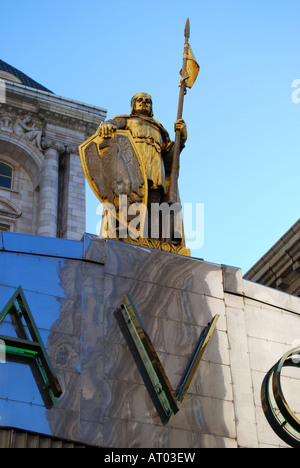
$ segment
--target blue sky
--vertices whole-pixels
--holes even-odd
[[[242,268],[243,275],[299,218],[300,103],[292,102],[292,83],[300,78],[299,53],[299,32],[300,0],[155,0],[150,2],[131,0],[8,0],[1,0],[0,31],[1,59],[16,67],[59,95],[107,109],[109,119],[117,114],[129,113],[131,96],[137,92],[144,91],[152,95],[155,118],[161,122],[173,137],[173,123],[176,119],[179,90],[179,73],[182,63],[185,21],[189,16],[191,29],[190,44],[200,66],[200,73],[193,87],[185,97],[183,116],[188,126],[188,140],[181,156],[179,187],[182,203],[204,203],[204,243],[202,249],[192,250],[192,255],[214,263],[231,265]],[[95,233],[99,217],[96,213],[98,202],[88,187],[87,194],[87,231]]]

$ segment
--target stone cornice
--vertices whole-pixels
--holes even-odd
[[[268,269],[271,265],[273,267],[276,262],[279,266],[279,261],[284,255],[287,252],[297,243],[299,242],[300,232],[300,219],[269,249],[269,250],[244,276],[244,278],[249,280],[256,281],[259,275],[263,275],[264,269]]]
[[[299,294],[300,282],[300,220],[298,220],[281,238],[244,276],[245,279],[288,292],[290,294]]]
[[[26,113],[37,113],[41,119],[45,119],[48,123],[58,124],[65,127],[82,129],[89,132],[98,127],[100,122],[105,120],[107,111],[102,108],[90,105],[77,101],[40,90],[30,88],[17,83],[12,83],[6,82],[6,100],[5,104],[14,108],[22,109]]]
[[[51,147],[56,149],[60,154],[66,151],[69,154],[78,154],[78,146],[85,138],[85,132],[72,129],[68,129],[50,124],[37,118],[33,120],[29,114],[22,115],[19,111],[18,115],[12,108],[4,105],[0,109],[0,140],[7,140],[20,146],[19,144],[26,145],[27,150],[31,151],[38,149],[40,153],[40,157],[43,159],[43,154],[45,150]],[[24,124],[26,123],[26,118],[30,118],[30,125],[23,132],[19,133],[15,126],[17,122]],[[27,130],[31,134],[30,130],[37,133],[40,137],[40,142],[38,146],[34,138],[26,137]]]

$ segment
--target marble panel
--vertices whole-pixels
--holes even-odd
[[[241,310],[244,308],[244,304],[245,298],[242,296],[237,295],[230,293],[225,292],[224,299],[226,308],[227,307],[236,308]]]
[[[90,421],[86,421],[81,418],[79,422],[79,440],[98,447],[107,447],[104,442],[104,436],[103,431],[104,433],[103,427],[104,425],[99,423]]]
[[[253,394],[254,402],[255,406],[260,406],[262,405],[261,400],[261,389],[263,380],[267,372],[268,371],[264,372],[253,370],[251,371],[251,375],[253,386]]]
[[[103,238],[91,235],[92,234],[85,233],[84,238],[84,246],[83,251],[84,249],[83,256],[84,258],[92,262],[103,264],[105,263],[105,245],[106,240]]]
[[[198,432],[203,432],[207,434],[214,434],[223,437],[235,438],[236,436],[234,405],[232,401],[221,400],[209,397],[205,397],[192,394],[187,394],[182,404],[179,412],[170,419],[169,426],[176,428]]]
[[[259,443],[259,447],[267,446],[267,448],[289,448],[289,446],[279,437],[277,435],[273,430],[267,420],[265,416],[261,407],[256,407],[255,409],[257,425],[257,432]]]
[[[37,291],[41,293],[63,298],[67,297],[58,277],[58,271],[64,267],[65,261],[61,259],[24,254],[19,254],[4,252],[2,252],[0,258],[0,283],[17,289],[20,284],[24,290]],[[27,272],[30,271],[30,276]]]
[[[230,365],[229,353],[228,336],[226,331],[218,330],[217,326],[210,340],[205,351],[204,358],[205,360],[226,365]]]
[[[226,329],[225,312],[224,300],[194,293],[173,288],[116,276],[106,274],[104,284],[104,301],[106,305],[112,308],[118,308],[122,302],[125,294],[130,294],[139,313],[143,318],[148,317],[158,318],[191,324],[193,326],[198,326],[205,327],[215,314],[220,314],[220,318],[217,324],[217,328],[224,330]]]
[[[81,353],[81,378],[80,383],[81,387],[80,404],[80,419],[97,423],[103,422],[103,390],[104,368],[104,342],[100,337],[97,342],[92,341],[83,343]]]
[[[127,428],[129,444],[129,448],[149,448],[158,449],[170,448],[169,441],[172,433],[172,429],[165,427],[151,424],[147,424],[140,422],[135,422],[131,424],[127,424]]]
[[[87,295],[98,294],[103,294],[104,290],[104,269],[102,265],[84,264],[83,267],[83,287],[84,291]]]
[[[104,336],[104,309],[105,309],[103,296],[98,294],[86,295],[84,290],[83,292],[82,305],[82,323],[81,336],[83,342],[91,342],[96,343],[98,339]]]
[[[41,293],[34,291],[23,290],[30,309],[37,327],[41,330],[41,334],[47,335],[46,330],[49,332],[53,331],[72,334],[73,335],[80,336],[81,330],[81,299],[66,299]],[[0,285],[0,311],[15,292],[15,288],[6,287]],[[9,321],[8,316],[4,321]]]
[[[202,432],[188,431],[172,428],[169,440],[169,448],[181,448],[185,449],[188,447],[197,448],[195,449],[206,448],[210,449],[229,448],[237,448],[236,440],[228,438],[219,436],[212,434],[207,434]],[[192,448],[190,451],[193,452]]]
[[[132,422],[136,421],[155,424],[161,423],[161,421],[150,395],[145,385],[141,385],[130,381],[114,380],[105,379],[103,386],[103,416],[109,418],[114,418],[124,419]]]
[[[143,380],[140,372],[139,357],[138,359],[136,348],[130,343],[119,344],[110,342],[105,339],[104,348],[104,378],[112,380],[122,380],[140,384],[143,385]]]
[[[238,444],[245,447],[256,447],[258,443],[255,425],[254,403],[253,398],[251,372],[249,362],[249,353],[247,337],[245,314],[243,310],[227,307],[228,338],[230,351],[229,350],[231,368],[233,391],[236,420],[237,438]]]
[[[179,356],[183,356],[189,358],[203,329],[204,328],[171,320],[160,319],[155,317],[141,315],[142,320],[147,330],[147,332],[156,350],[170,353]]]
[[[270,369],[285,353],[291,349],[290,345],[288,345],[278,342],[270,341],[266,338],[267,339],[259,339],[252,337],[248,337],[249,355],[250,362],[250,366],[251,370],[255,370],[260,372],[267,373]]]
[[[230,367],[228,366],[206,360],[206,351],[201,360],[190,385],[188,391],[189,394],[194,394],[199,396],[206,396],[223,400],[233,401],[232,389]],[[173,388],[175,391],[177,387],[189,360],[190,359],[179,356],[159,352],[158,355]]]
[[[52,257],[82,259],[82,243],[76,241],[58,238],[52,238],[44,236],[28,235],[10,232],[8,233],[2,232],[3,246],[2,248],[7,251],[40,255]]]
[[[286,311],[278,309],[268,305],[266,306],[250,300],[245,301],[245,312],[247,319],[247,330],[249,335],[258,338],[290,344],[290,348],[294,348],[292,344],[294,340],[300,340],[300,326],[299,315]],[[283,328],[282,323],[286,324]]]
[[[205,360],[205,354],[199,365],[189,389],[189,393],[193,393],[198,395],[215,398],[221,400],[233,401],[231,370],[229,366],[216,363]]]
[[[190,447],[190,452],[193,452],[193,448],[236,448],[236,444],[235,440],[230,439],[217,436],[194,431],[172,428],[171,429],[154,426],[137,422],[131,425],[128,425],[128,437],[130,441],[130,448],[139,448],[141,447],[159,449],[186,449]]]
[[[75,300],[71,299],[53,298],[53,296],[45,296],[37,295],[36,298],[40,299],[41,309],[36,309],[32,306],[31,310],[38,310],[43,312],[38,314],[36,322],[38,327],[45,328],[49,327],[50,332],[64,333],[79,337],[81,336],[82,320],[82,306],[81,299],[77,297]],[[31,294],[27,292],[26,296],[31,303]],[[57,309],[58,316],[56,320],[53,314]],[[44,321],[45,326],[42,325]]]
[[[157,353],[163,367],[174,390],[176,390],[177,387],[184,372],[189,361],[189,358],[185,357],[158,351]]]
[[[255,301],[270,305],[282,309],[290,311],[295,313],[300,314],[300,301],[298,297],[291,295],[281,291],[246,280],[244,280],[244,291],[245,295]]]
[[[143,283],[137,282],[129,292],[139,313],[144,316],[152,316],[175,321],[188,323],[192,325],[204,327],[216,314],[220,314],[221,317],[217,325],[224,330],[225,324],[221,322],[225,319],[225,306],[223,300],[216,298],[166,286],[162,286],[151,283]]]
[[[46,345],[48,352],[49,357],[52,363],[53,367],[73,372],[80,372],[81,362],[81,344],[80,337],[63,333],[51,332],[48,337]]]
[[[103,427],[103,446],[108,447],[121,448],[128,447],[130,442],[129,441],[127,427],[132,425],[132,423],[128,423],[126,420],[118,418],[105,417]]]
[[[57,437],[63,438],[71,440],[79,440],[79,420],[77,411],[72,411],[64,409],[56,408],[52,408],[46,415],[49,425],[52,435],[53,433]]]
[[[229,292],[235,294],[243,295],[244,291],[242,273],[241,269],[232,267],[227,265],[222,265],[224,288],[224,292]]]
[[[60,285],[63,289],[65,297],[75,299],[81,300],[83,284],[82,285],[83,275],[82,271],[83,269],[83,263],[79,261],[73,260],[65,260],[58,264],[57,275],[60,281]],[[55,281],[56,277],[52,279]]]
[[[60,368],[56,368],[55,371],[63,392],[61,396],[57,399],[52,408],[48,410],[48,415],[54,409],[68,410],[74,412],[79,412],[80,406],[80,400],[81,390],[80,386],[81,382],[80,374],[73,372],[68,372]]]
[[[114,274],[127,278],[134,278],[144,282],[149,282],[164,286],[170,286],[179,289],[200,293],[219,298],[223,298],[223,292],[222,271],[220,266],[213,264],[190,258],[130,245],[119,242],[112,243],[107,241],[106,248],[105,273]]]

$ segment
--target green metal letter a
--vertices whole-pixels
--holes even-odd
[[[63,393],[54,371],[33,317],[21,286],[20,285],[11,298],[0,313],[0,326],[8,314],[9,315],[17,337],[8,336],[0,334],[0,349],[4,348],[5,355],[10,355],[15,356],[19,359],[26,358],[31,358],[35,359],[37,364],[46,388],[52,400],[53,401]]]

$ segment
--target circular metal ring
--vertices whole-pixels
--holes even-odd
[[[291,446],[296,448],[300,448],[300,421],[292,411],[288,404],[282,391],[281,378],[281,372],[284,367],[300,367],[300,348],[294,348],[283,355],[281,359],[271,368],[265,377],[262,384],[261,393],[262,408],[269,423],[277,435],[283,440]]]

